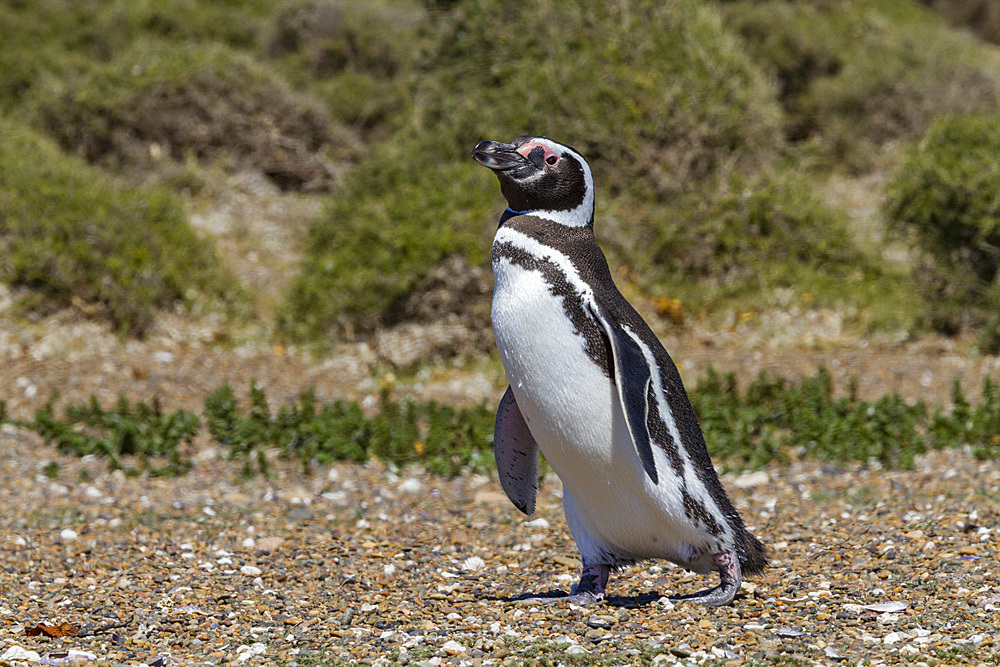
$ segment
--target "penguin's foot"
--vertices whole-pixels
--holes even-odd
[[[604,599],[606,586],[610,573],[610,566],[601,564],[584,565],[580,580],[571,590],[569,595],[559,592],[554,595],[521,598],[516,601],[520,602],[539,603],[546,604],[558,602],[567,602],[579,605],[588,605],[597,603]]]
[[[741,567],[735,551],[730,550],[713,555],[713,561],[719,571],[721,583],[716,587],[689,595],[669,598],[675,602],[685,601],[698,603],[713,607],[730,604],[735,597],[742,583]]]

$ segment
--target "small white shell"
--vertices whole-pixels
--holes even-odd
[[[471,556],[462,561],[461,566],[462,570],[469,572],[477,572],[481,570],[485,567],[485,563],[483,559],[477,556]]]

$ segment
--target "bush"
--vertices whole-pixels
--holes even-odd
[[[275,15],[268,32],[266,51],[270,57],[279,57],[295,54],[302,59],[303,69],[315,78],[326,78],[349,70],[384,77],[395,75],[407,66],[417,28],[423,23],[424,12],[401,1],[390,5],[374,2],[360,4],[341,0],[306,0],[287,5]]]
[[[687,309],[732,307],[744,312],[773,306],[775,289],[791,290],[816,305],[829,307],[849,303],[865,311],[871,322],[905,324],[907,305],[903,302],[909,292],[905,273],[887,268],[876,255],[859,247],[847,226],[845,214],[828,206],[815,190],[814,177],[783,167],[749,178],[733,178],[721,192],[694,192],[673,206],[632,211],[639,221],[617,232],[629,245],[618,251],[622,262],[640,276],[650,292],[682,300]]]
[[[753,181],[734,180],[725,191],[711,198],[691,195],[676,208],[665,212],[664,216],[679,220],[675,224],[658,220],[649,225],[651,238],[641,244],[649,248],[650,270],[661,271],[663,276],[679,275],[696,280],[722,284],[743,283],[752,291],[775,286],[773,279],[778,278],[778,286],[788,286],[790,276],[778,276],[805,266],[841,274],[858,267],[862,257],[846,230],[844,215],[825,205],[815,193],[808,178],[787,171],[778,173],[770,172]]]
[[[391,143],[375,147],[372,155],[358,166],[310,229],[301,274],[293,286],[281,320],[283,329],[295,337],[307,338],[325,334],[347,334],[372,331],[377,325],[394,323],[403,316],[405,299],[434,267],[454,254],[466,258],[473,265],[485,262],[488,256],[498,193],[481,168],[469,160],[467,164],[442,157],[440,163],[425,167],[412,166],[409,152]]]
[[[212,244],[198,237],[188,223],[177,200],[165,190],[125,186],[75,158],[66,156],[52,143],[20,124],[0,116],[0,280],[26,288],[39,297],[34,305],[45,310],[76,304],[91,304],[122,333],[141,334],[151,322],[156,309],[190,301],[198,293],[233,298],[231,277],[220,267]]]
[[[1000,164],[997,160],[1000,149],[1000,114],[944,117],[936,120],[922,140],[912,145],[887,185],[886,215],[897,228],[914,233],[927,256],[917,272],[930,309],[931,324],[941,332],[954,333],[963,327],[987,327],[987,340],[997,340],[1000,304]],[[987,347],[996,349],[992,342]]]
[[[262,19],[275,8],[270,0],[234,3],[226,2],[211,3],[188,0],[136,0],[125,2],[78,2],[74,0],[32,0],[0,2],[0,23],[3,27],[3,38],[0,42],[0,110],[9,110],[20,103],[46,73],[66,81],[73,81],[88,71],[95,63],[106,62],[126,49],[140,35],[155,36],[188,46],[195,41],[215,41],[235,47],[250,48],[256,44]]]
[[[1000,78],[990,56],[967,35],[948,29],[940,19],[908,0],[871,0],[807,2],[742,0],[722,4],[727,22],[743,36],[754,58],[773,73],[780,86],[782,104],[786,111],[786,135],[792,140],[811,140],[819,146],[823,154],[854,169],[868,169],[884,142],[921,134],[936,114],[981,110],[993,107],[1000,98]]]
[[[639,0],[609,4],[578,2],[543,6],[470,0],[458,3],[442,20],[436,50],[425,62],[417,89],[415,132],[464,159],[478,139],[509,140],[521,133],[542,134],[575,146],[588,158],[604,191],[671,198],[696,184],[729,173],[735,163],[754,168],[774,156],[780,120],[771,85],[723,26],[716,9],[689,0],[667,3]]]
[[[780,117],[770,87],[721,25],[716,11],[691,0],[667,4],[643,0],[607,5],[580,2],[541,6],[465,0],[436,15],[435,48],[412,76],[412,103],[408,123],[367,155],[313,226],[302,273],[290,295],[284,329],[300,337],[368,330],[393,320],[393,310],[432,268],[454,254],[473,264],[485,261],[502,200],[492,177],[468,158],[473,144],[484,138],[507,140],[524,133],[546,134],[577,147],[593,164],[601,193],[627,193],[644,200],[669,201],[698,182],[724,180],[735,168],[752,168],[772,159]]]
[[[305,0],[285,5],[274,17],[266,33],[264,51],[295,85],[308,89],[327,106],[333,118],[357,131],[367,140],[381,140],[391,128],[397,128],[410,104],[409,78],[421,55],[427,33],[427,13],[417,5],[402,0],[358,3],[341,0]]]
[[[952,24],[964,27],[972,31],[986,41],[1000,44],[1000,6],[993,0],[919,0],[942,15]]]
[[[320,104],[292,91],[267,68],[222,45],[177,44],[159,40],[139,40],[129,49],[85,75],[69,81],[54,80],[37,91],[31,101],[34,117],[67,149],[81,154],[90,161],[115,167],[147,165],[157,152],[178,160],[191,156],[210,160],[224,157],[264,173],[283,189],[313,189],[329,187],[333,175],[326,161],[326,150],[339,148],[346,154],[349,140],[337,136]]]

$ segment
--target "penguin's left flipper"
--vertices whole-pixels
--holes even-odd
[[[613,358],[614,381],[617,388],[625,419],[638,456],[643,468],[655,485],[659,482],[647,425],[648,407],[648,399],[652,370],[638,343],[623,330],[599,303],[594,303],[591,308],[592,312],[609,340]]]
[[[499,404],[496,416],[494,436],[494,453],[498,468],[500,482],[507,496],[518,509],[527,515],[532,515],[536,504],[539,450],[537,445],[520,410],[510,387],[508,387]]]

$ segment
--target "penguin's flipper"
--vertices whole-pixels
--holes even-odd
[[[507,496],[517,509],[530,516],[534,511],[536,502],[539,452],[536,441],[530,432],[510,387],[508,387],[499,404],[496,416],[494,436],[494,453],[498,468],[500,482]]]
[[[613,357],[614,382],[617,388],[625,419],[639,459],[645,471],[654,484],[658,484],[658,477],[647,425],[649,389],[651,382],[651,368],[637,342],[618,326],[599,303],[594,303],[592,309],[594,314],[609,341]]]

